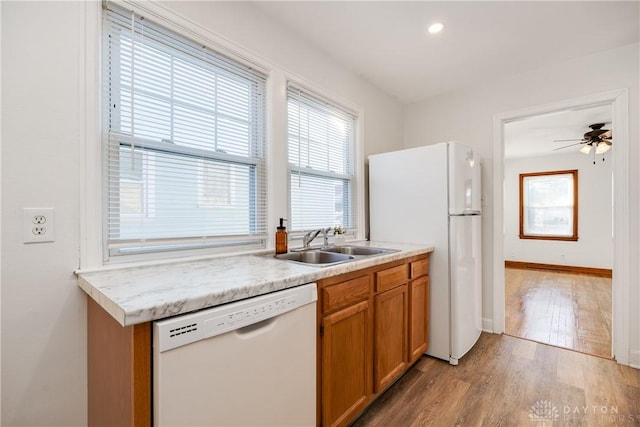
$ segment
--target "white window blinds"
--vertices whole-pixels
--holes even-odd
[[[266,239],[266,177],[264,152],[265,76],[241,64],[129,11],[109,5],[104,12],[104,58],[103,62],[105,113],[104,125],[105,181],[105,231],[106,253],[110,256],[144,252],[215,247],[223,251],[235,247],[264,247]]]
[[[357,231],[356,217],[356,201],[354,171],[355,115],[302,89],[290,85],[288,89],[288,131],[287,136],[289,172],[289,201],[290,229],[295,232],[340,225],[352,232]]]

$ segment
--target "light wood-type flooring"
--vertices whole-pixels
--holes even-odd
[[[505,268],[505,303],[506,309],[505,330],[506,334],[579,351],[607,358],[611,358],[611,299],[612,279],[590,275],[558,272],[546,270]]]
[[[399,380],[353,423],[353,427],[376,426],[385,427],[434,426],[438,427],[457,426],[528,426],[535,427],[556,425],[577,426],[640,426],[640,370],[620,365],[613,361],[510,336],[483,333],[476,344],[457,366],[451,366],[447,362],[424,356]]]

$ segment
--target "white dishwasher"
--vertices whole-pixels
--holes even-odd
[[[317,285],[313,283],[155,322],[153,328],[153,412],[154,426],[316,426],[316,315]]]

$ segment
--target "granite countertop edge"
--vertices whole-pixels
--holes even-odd
[[[274,259],[273,253],[253,254],[142,266],[77,272],[78,286],[117,321],[121,325],[125,327],[178,315],[293,287],[349,272],[432,252],[433,246],[384,242],[348,242],[353,244],[394,249],[398,251],[380,255],[360,258],[353,261],[326,267],[321,267]]]

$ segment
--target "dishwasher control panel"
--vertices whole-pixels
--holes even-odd
[[[162,352],[201,340],[242,328],[277,316],[313,302],[317,300],[317,285],[313,283],[234,302],[200,311],[195,313],[178,316],[168,319],[154,322],[154,345],[158,351]]]

